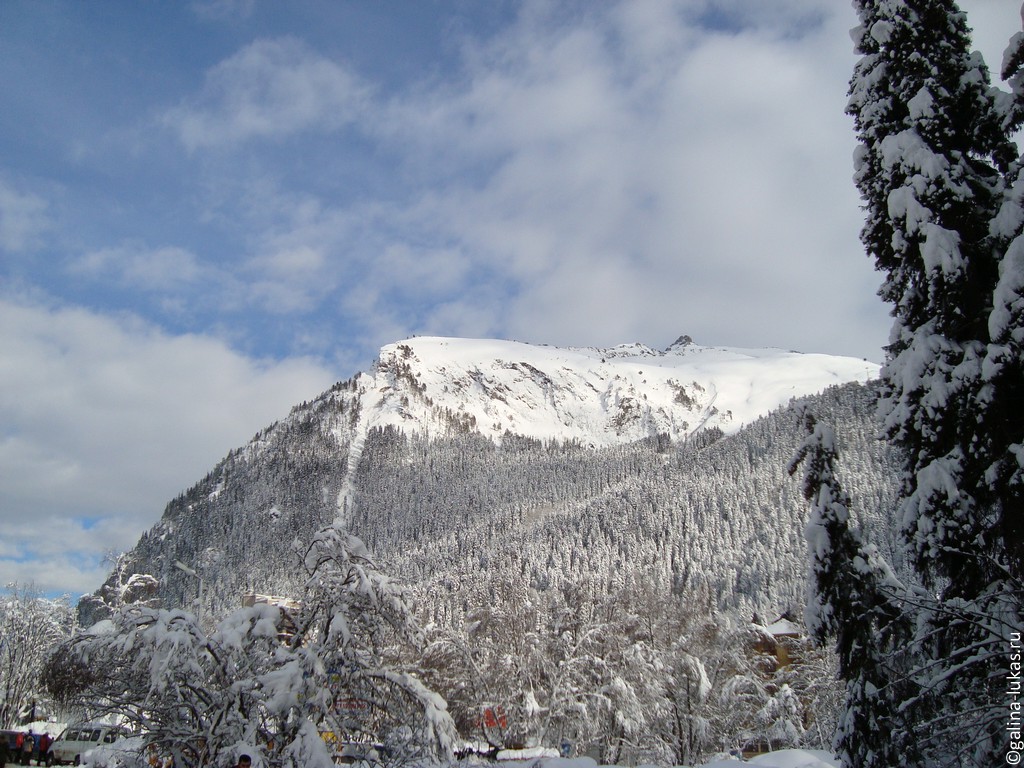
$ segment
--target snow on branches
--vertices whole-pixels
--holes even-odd
[[[890,685],[895,666],[889,656],[906,641],[911,629],[903,615],[902,597],[905,590],[873,545],[863,542],[859,532],[851,526],[850,512],[851,500],[838,479],[835,466],[838,456],[834,430],[818,422],[805,403],[798,403],[793,406],[808,434],[788,467],[792,475],[803,465],[802,493],[811,504],[811,513],[805,531],[811,561],[805,615],[807,629],[820,645],[834,638],[839,659],[839,674],[846,682],[845,710],[836,733],[835,748],[847,766],[889,766],[908,756],[910,741],[898,711],[897,688]]]
[[[192,613],[129,605],[73,638],[66,646],[68,660],[97,671],[80,692],[92,715],[116,714],[141,733],[145,747],[183,767],[231,766],[242,751],[252,756],[256,765],[327,767],[335,764],[327,744],[353,740],[382,743],[388,758],[398,764],[418,755],[440,760],[451,755],[455,731],[443,700],[396,663],[396,644],[417,639],[417,630],[402,590],[376,568],[360,540],[330,528],[322,529],[302,555],[308,578],[304,596],[288,608],[260,603],[233,611],[208,633]]]
[[[997,681],[1003,664],[999,653],[1021,613],[1024,554],[1024,487],[1021,478],[1024,413],[1019,406],[1024,392],[1021,232],[1024,215],[1020,185],[1021,160],[1011,134],[1023,124],[1021,67],[1024,62],[1024,36],[1012,38],[1001,69],[1012,90],[1006,94],[993,86],[981,55],[972,51],[966,17],[952,0],[854,0],[861,24],[853,33],[859,60],[851,80],[848,111],[854,118],[860,144],[855,155],[855,179],[868,213],[861,240],[885,277],[879,294],[892,305],[894,322],[882,377],[879,413],[885,435],[901,453],[903,470],[898,512],[915,577],[924,587],[907,594],[905,605],[916,621],[915,635],[906,650],[889,651],[870,662],[881,669],[901,659],[906,668],[898,708],[910,725],[928,723],[919,756],[903,754],[899,763],[990,765],[1001,760],[1008,738],[999,725],[1004,705]],[[849,726],[866,739],[876,734],[866,719]],[[829,549],[845,562],[848,540],[841,536]],[[827,488],[831,480],[823,474],[815,480]],[[847,765],[865,764],[847,757]],[[823,441],[816,450],[827,456]]]

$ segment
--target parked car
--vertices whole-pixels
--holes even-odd
[[[117,726],[102,724],[79,724],[70,726],[53,742],[46,756],[46,765],[80,764],[85,753],[94,748],[104,744],[111,744],[129,734],[126,730]]]

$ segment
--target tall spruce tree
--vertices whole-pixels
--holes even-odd
[[[854,38],[860,59],[851,82],[849,108],[859,136],[855,178],[868,214],[861,240],[885,276],[880,295],[891,304],[894,322],[884,371],[879,411],[885,435],[901,450],[903,473],[898,514],[913,566],[925,589],[917,597],[917,634],[912,649],[916,664],[901,711],[921,728],[924,760],[931,764],[994,766],[1005,756],[1005,654],[1010,631],[1020,627],[1024,442],[1021,349],[1024,333],[1021,289],[1024,284],[1020,174],[1011,132],[1021,124],[1020,39],[1016,38],[1005,61],[1015,93],[1007,94],[993,88],[981,55],[972,52],[966,19],[953,0],[854,0],[861,21]]]
[[[819,422],[804,403],[796,408],[807,435],[788,468],[791,475],[803,464],[802,493],[812,506],[805,532],[810,552],[810,576],[804,622],[813,640],[823,646],[835,639],[839,674],[846,684],[844,714],[840,717],[833,747],[845,765],[861,768],[882,768],[911,762],[918,757],[915,743],[899,709],[904,686],[892,679],[903,677],[905,661],[898,653],[912,631],[902,611],[901,597],[906,591],[873,546],[864,542],[857,529],[851,527],[851,500],[839,481],[836,469],[838,454],[834,430]]]
[[[1003,203],[991,226],[991,236],[997,249],[1004,254],[999,266],[999,278],[993,297],[993,307],[988,319],[990,342],[984,364],[987,385],[983,431],[994,442],[993,463],[988,472],[990,484],[1001,490],[1003,508],[1000,518],[1008,551],[1007,558],[1015,578],[1019,580],[1024,569],[1024,494],[1020,449],[1024,427],[1024,361],[1024,276],[1024,158],[1019,158],[1010,164],[1006,179]],[[1009,135],[1024,127],[1024,30],[1012,38],[1003,58],[1001,77],[1011,85],[1011,94],[997,94],[1002,128]]]

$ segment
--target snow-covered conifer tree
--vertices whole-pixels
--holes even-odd
[[[1006,744],[1000,672],[1007,635],[1021,606],[1021,467],[1024,462],[1024,413],[1020,408],[1019,340],[1022,332],[1015,250],[1007,247],[1019,234],[1019,196],[1011,192],[1017,151],[1010,140],[1012,126],[1020,124],[1019,99],[994,89],[980,55],[972,52],[966,18],[953,0],[854,0],[861,20],[854,39],[861,58],[852,77],[849,107],[860,138],[855,177],[868,211],[861,239],[885,277],[880,293],[891,305],[894,318],[879,410],[887,437],[901,450],[903,473],[899,514],[914,568],[927,590],[920,595],[915,691],[901,706],[908,717],[929,724],[923,749],[928,761],[989,766],[1001,760]],[[1019,68],[1019,56],[1010,55],[1007,66]]]
[[[989,343],[983,367],[985,386],[982,399],[985,421],[981,426],[984,431],[993,430],[991,451],[992,463],[987,472],[989,485],[1004,495],[1000,515],[1004,527],[1003,536],[1013,568],[1014,577],[1019,580],[1024,569],[1024,516],[1018,512],[1024,504],[1024,481],[1020,448],[1024,431],[1024,415],[1019,405],[1024,399],[1024,255],[1024,158],[1018,158],[1007,171],[1003,203],[991,225],[991,237],[1003,256],[999,266],[999,279],[994,292],[992,310],[988,318]],[[1024,30],[1013,37],[1005,52],[1001,75],[1011,86],[1011,94],[997,93],[1004,130],[1009,134],[1024,126]]]
[[[796,408],[808,434],[790,465],[790,474],[804,464],[803,493],[812,506],[806,532],[811,562],[804,622],[813,639],[822,645],[834,638],[839,659],[839,676],[846,681],[845,713],[840,719],[835,741],[835,749],[846,765],[870,768],[911,762],[915,741],[904,725],[899,712],[901,686],[894,680],[900,673],[892,653],[909,637],[910,629],[903,617],[899,598],[905,591],[874,548],[861,540],[860,533],[850,525],[850,499],[837,478],[835,463],[838,457],[833,429],[817,421],[803,403]]]

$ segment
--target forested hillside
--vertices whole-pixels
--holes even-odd
[[[570,742],[608,762],[660,761],[681,764],[731,744],[827,746],[838,701],[829,654],[814,651],[798,638],[800,664],[776,666],[773,640],[762,626],[785,614],[799,621],[806,584],[805,502],[786,468],[803,436],[794,409],[786,405],[729,435],[711,427],[674,442],[665,434],[605,447],[509,434],[488,438],[441,410],[429,431],[386,425],[361,433],[357,378],[292,411],[168,506],[163,518],[120,562],[103,589],[80,603],[82,623],[90,623],[126,600],[195,608],[199,584],[174,562],[194,568],[204,582],[201,614],[212,618],[238,606],[245,594],[301,595],[303,576],[294,550],[332,520],[364,540],[383,571],[406,585],[424,631],[422,655],[405,662],[445,698],[462,736],[497,746]],[[843,474],[861,509],[892,509],[893,459],[874,435],[872,389],[852,382],[803,399],[839,433]],[[866,535],[890,542],[890,520],[863,520]]]
[[[663,352],[638,344],[606,348],[561,348],[500,340],[417,337],[383,347],[372,369],[334,386],[232,452],[203,479],[168,505],[160,521],[118,563],[103,589],[80,603],[83,621],[96,619],[131,595],[171,606],[194,605],[200,585],[178,562],[203,579],[203,613],[218,614],[252,592],[297,593],[294,544],[334,521],[363,538],[388,571],[437,597],[424,610],[457,620],[461,581],[513,580],[545,592],[584,582],[605,593],[614,579],[639,568],[674,592],[702,589],[716,608],[771,609],[798,599],[800,507],[782,473],[796,442],[794,420],[780,414],[762,423],[754,421],[797,396],[818,392],[831,384],[864,381],[878,368],[862,360],[782,351],[704,347],[683,336]],[[850,425],[851,463],[870,475],[880,463],[867,436],[865,397],[852,390],[827,396],[821,404]]]
[[[515,581],[543,596],[583,589],[590,594],[607,594],[635,579],[682,597],[700,595],[710,609],[748,614],[779,612],[802,604],[806,555],[802,532],[807,508],[785,468],[799,440],[796,418],[783,408],[729,437],[710,431],[676,446],[656,438],[596,452],[574,444],[508,439],[499,446],[473,435],[431,441],[390,430],[375,433],[364,449],[358,476],[358,500],[348,522],[379,556],[385,567],[423,592],[423,613],[443,624],[459,624],[468,593],[483,594],[480,586]],[[853,491],[869,509],[887,509],[893,482],[889,457],[875,439],[870,418],[872,394],[859,384],[831,389],[815,400],[814,409],[836,425],[844,443],[844,470]]]
[[[175,559],[196,566],[205,580],[204,610],[215,612],[237,604],[246,592],[286,593],[295,588],[292,544],[333,519],[341,496],[347,526],[365,540],[386,570],[432,597],[421,605],[425,616],[457,625],[469,595],[489,583],[516,582],[544,594],[582,587],[603,594],[634,573],[675,594],[701,594],[713,609],[772,612],[800,603],[803,593],[805,504],[784,469],[800,438],[795,417],[784,408],[729,436],[710,429],[676,445],[660,437],[597,450],[575,442],[543,441],[508,435],[499,443],[471,431],[450,428],[447,434],[404,433],[393,427],[371,430],[361,448],[359,465],[349,478],[349,448],[338,426],[358,416],[344,408],[348,400],[329,394],[261,433],[246,448],[232,453],[205,479],[169,504],[163,518],[122,561],[101,593],[112,604],[131,573],[150,573],[159,580],[159,597],[168,605],[193,604],[196,581],[173,567]],[[870,392],[859,384],[832,388],[814,401],[823,419],[834,422],[844,444],[845,477],[865,509],[888,509],[885,493],[894,486],[889,460],[873,435]],[[82,608],[87,614],[97,603],[86,599]]]

